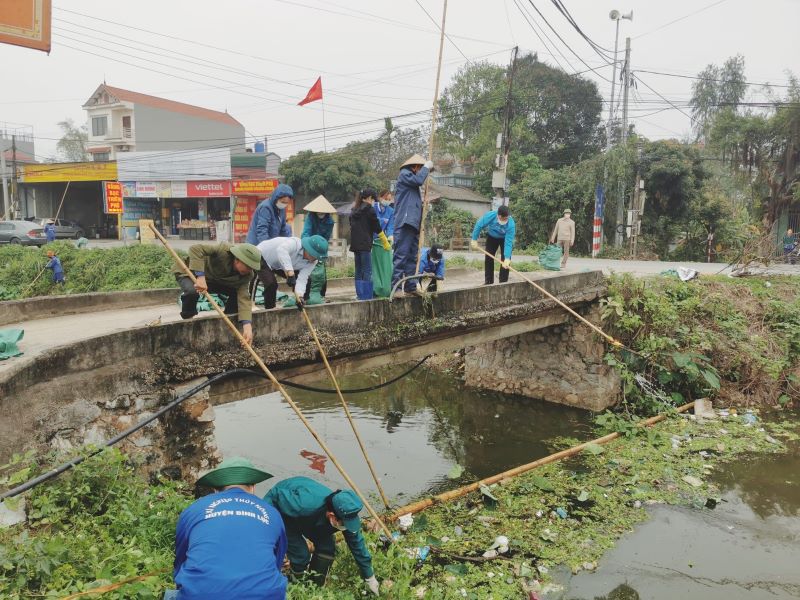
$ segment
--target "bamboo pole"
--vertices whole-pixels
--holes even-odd
[[[483,486],[491,485],[505,479],[511,478],[528,472],[538,467],[576,455],[591,444],[603,445],[620,437],[621,433],[612,433],[592,440],[503,472],[463,487],[428,498],[416,502],[397,509],[387,518],[391,522],[397,520],[400,516],[419,512],[436,504],[447,502],[478,490]],[[652,425],[666,419],[666,415],[662,414],[650,418],[640,423],[643,427]],[[695,405],[694,401],[676,408],[679,413],[687,411]]]
[[[203,294],[215,311],[222,317],[223,321],[276,388],[283,396],[312,436],[331,460],[347,483],[359,497],[372,518],[376,521],[387,536],[392,539],[391,533],[367,499],[341,465],[326,443],[316,431],[286,390],[247,341],[209,293],[206,290]],[[192,281],[197,282],[194,274],[175,252],[166,240],[153,224],[147,224],[169,252],[176,263]]]
[[[436,122],[438,114],[438,105],[440,78],[442,65],[445,31],[445,26],[448,0],[444,0],[439,49],[434,99],[432,109],[431,132],[429,143],[429,151],[428,160],[432,161],[433,157],[436,127]],[[424,239],[424,226],[428,205],[428,195],[430,180],[430,174],[426,179],[423,197],[422,212],[420,223],[418,247],[416,266],[414,275],[418,274],[419,270]]]
[[[329,363],[327,356],[319,339],[315,328],[310,319],[304,305],[301,311],[319,351],[325,366],[329,374],[346,415],[360,448],[380,495],[386,509],[390,508],[389,502],[382,487],[374,467],[368,455],[367,451],[350,412],[349,407],[343,396],[337,379]],[[296,301],[301,302],[298,296]]]
[[[70,185],[71,181],[67,181],[64,192],[62,196],[61,201],[57,210],[56,216],[54,217],[54,221],[58,220],[58,216],[62,207],[68,190]],[[31,282],[23,291],[23,294],[33,287],[38,280],[46,269],[45,265],[39,272],[36,276]]]
[[[547,297],[554,301],[564,309],[604,338],[615,347],[624,347],[622,343],[583,317],[562,301],[532,280],[527,277],[510,265],[509,270],[515,273],[530,284]],[[495,256],[489,253],[482,248],[478,247],[478,250],[502,265],[502,261]]]

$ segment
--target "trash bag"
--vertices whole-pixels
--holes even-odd
[[[539,253],[539,264],[545,269],[555,271],[561,271],[562,250],[560,246],[553,244],[549,244]]]
[[[379,240],[375,240],[373,244],[371,255],[372,267],[372,279],[374,296],[380,298],[388,298],[391,292],[391,285],[393,266],[393,255],[391,250],[384,250]]]
[[[3,360],[21,355],[22,353],[17,346],[17,342],[24,336],[24,330],[20,329],[0,329],[0,360]]]

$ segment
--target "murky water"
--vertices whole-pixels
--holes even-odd
[[[365,394],[346,395],[346,399],[386,493],[393,503],[400,504],[424,492],[453,488],[458,484],[447,477],[456,464],[464,467],[464,478],[485,477],[539,458],[554,451],[547,441],[559,436],[573,436],[588,440],[590,413],[534,400],[466,388],[459,380],[441,372],[420,368],[410,376],[390,386]],[[216,407],[216,443],[225,456],[236,454],[246,456],[279,478],[301,474],[313,477],[333,487],[344,487],[344,481],[288,405],[279,394],[274,393]],[[375,492],[375,487],[336,395],[290,390],[292,397],[362,490],[367,494]],[[397,365],[379,373],[350,375],[340,378],[340,387],[357,389],[374,385],[404,371],[408,366]],[[324,388],[332,387],[324,377],[313,385]],[[274,480],[261,485],[266,489],[273,484]]]
[[[712,479],[721,487],[723,501],[713,510],[660,506],[651,511],[651,519],[638,527],[602,558],[599,568],[595,573],[582,572],[575,576],[563,572],[560,579],[566,586],[566,593],[549,596],[557,599],[672,600],[679,598],[713,600],[800,599],[800,444],[794,444],[789,455],[751,457],[729,465],[719,465]]]

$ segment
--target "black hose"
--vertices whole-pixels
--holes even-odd
[[[61,465],[18,486],[0,494],[0,501],[14,497],[30,489],[61,474],[103,451],[106,448],[114,445],[144,427],[192,396],[218,381],[234,375],[252,375],[266,378],[266,374],[242,368],[236,368],[209,377],[206,381],[192,388],[154,413],[150,417],[125,430],[105,442],[102,447],[94,450],[84,456],[77,457]],[[384,383],[365,388],[341,390],[343,394],[352,394],[373,391],[389,385],[407,376],[425,362],[432,355],[428,355],[402,374]],[[299,389],[321,393],[336,394],[336,389],[316,388],[285,380],[279,380],[281,384]]]

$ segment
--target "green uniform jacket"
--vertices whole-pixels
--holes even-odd
[[[293,567],[303,569],[310,561],[311,557],[304,538],[311,540],[319,552],[334,552],[335,548],[328,548],[328,540],[332,540],[337,530],[331,525],[326,516],[325,498],[334,491],[311,479],[299,476],[280,481],[263,498],[281,513],[286,529],[288,541],[288,556]],[[342,531],[344,538],[358,566],[361,576],[365,579],[373,576],[372,560],[361,532]]]
[[[194,272],[200,271],[204,272],[207,281],[233,288],[237,291],[239,314],[238,321],[250,321],[252,317],[252,306],[249,291],[249,285],[252,275],[240,275],[233,267],[234,256],[230,252],[231,245],[224,242],[215,244],[194,244],[189,249],[188,267]],[[183,270],[177,266],[173,269],[176,274],[185,274]]]

